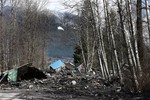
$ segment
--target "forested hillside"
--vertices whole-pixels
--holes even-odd
[[[34,66],[44,67],[47,63],[49,57],[60,57],[64,56],[68,57],[72,57],[73,53],[73,46],[75,43],[75,37],[73,28],[75,24],[76,16],[70,13],[65,12],[65,13],[51,11],[47,9],[42,9],[42,5],[38,5],[38,0],[37,2],[30,0],[32,1],[12,1],[9,6],[5,4],[7,3],[3,0],[1,2],[0,24],[0,39],[1,37],[0,46],[0,58],[1,70],[4,71],[13,67],[13,66],[32,62]],[[58,27],[63,27],[64,31],[59,30]]]

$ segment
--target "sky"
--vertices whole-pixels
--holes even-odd
[[[60,11],[65,10],[65,7],[63,5],[64,0],[63,2],[63,0],[49,0],[47,5],[46,6],[47,9],[54,10],[59,10],[57,11],[62,10]]]
[[[33,1],[35,1],[35,2],[37,1],[43,5],[44,5],[44,7],[51,10],[57,10],[58,12],[59,10],[63,11],[63,10],[67,10],[65,9],[65,6],[63,6],[63,4],[65,2],[65,0],[33,0]],[[7,0],[6,5],[8,5],[9,6],[11,4],[9,0]],[[32,1],[32,0],[31,0]],[[72,1],[72,0],[71,0]],[[46,3],[46,4],[45,4]]]
[[[64,5],[65,1],[66,2],[69,4],[73,5],[77,3],[78,2],[80,2],[80,0],[48,0],[48,5],[47,3],[46,8],[51,10],[63,12],[67,11],[71,12],[69,11],[73,11],[74,10],[65,6]]]
[[[54,11],[58,11],[63,12],[71,10],[72,9],[70,9],[65,6],[64,6],[63,2],[64,4],[65,0],[49,0],[47,6],[46,4],[46,8]]]

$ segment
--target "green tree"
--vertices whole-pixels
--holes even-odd
[[[74,55],[73,56],[74,60],[74,64],[77,65],[81,64],[82,62],[83,64],[82,51],[79,45],[76,45],[74,51]]]

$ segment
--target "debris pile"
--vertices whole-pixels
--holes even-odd
[[[36,78],[37,79],[42,79],[46,78],[46,76],[43,72],[38,69],[34,67],[33,68],[31,62],[30,64],[26,64],[18,67],[16,67],[10,70],[6,71],[0,76],[1,78],[0,82],[1,84],[4,83],[8,82],[12,84],[14,84],[20,81],[24,80],[28,80]]]
[[[51,64],[50,65],[51,70],[53,70],[57,72],[60,72],[65,66],[65,64],[60,60],[57,61]]]
[[[1,81],[0,88],[2,90],[16,90],[20,89],[21,90],[30,91],[30,93],[37,94],[37,92],[42,93],[43,97],[46,93],[49,97],[49,94],[58,96],[59,95],[62,99],[66,98],[67,100],[71,100],[73,99],[72,98],[81,97],[87,97],[87,99],[80,99],[82,100],[86,100],[90,98],[88,97],[95,98],[92,100],[97,100],[102,99],[106,100],[113,99],[117,99],[124,98],[124,92],[121,91],[122,87],[120,87],[119,80],[119,78],[115,77],[110,80],[105,80],[101,78],[97,71],[98,70],[91,70],[90,74],[85,74],[84,69],[85,71],[83,64],[82,64],[77,67],[75,66],[71,63],[65,63],[61,60],[57,60],[49,65],[49,70],[45,71],[45,72],[38,69],[34,67],[32,67],[32,64],[27,64],[17,67],[5,72],[0,76],[1,78],[0,83]],[[28,91],[25,95],[26,98],[27,96],[29,92]],[[40,94],[39,96],[38,94],[39,98],[41,98]],[[58,100],[58,97],[56,97],[57,99],[55,100]],[[37,96],[38,95],[34,96],[37,97]],[[69,96],[69,97],[66,96],[70,95]],[[71,98],[72,99],[68,99],[69,98]]]
[[[97,97],[98,96],[100,95],[102,91],[99,90],[104,90],[107,88],[109,88],[109,91],[114,91],[119,87],[117,86],[114,88],[110,87],[112,85],[107,86],[104,84],[112,84],[112,82],[106,81],[99,76],[96,72],[92,70],[90,74],[85,74],[83,64],[77,67],[75,66],[71,63],[64,63],[63,61],[59,60],[58,60],[48,65],[49,69],[46,71],[45,72],[38,69],[34,67],[32,67],[32,64],[26,64],[15,68],[5,72],[2,76],[1,74],[1,81],[0,89],[5,90],[17,89],[34,90],[39,90],[37,91],[43,90],[50,91],[54,90],[60,93],[80,95]]]

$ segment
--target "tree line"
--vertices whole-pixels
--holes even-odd
[[[37,1],[31,0],[1,0],[0,3],[0,66],[1,72],[26,63],[33,63],[34,66],[40,67],[44,67],[47,61],[47,51],[46,53],[49,37],[49,25],[50,19],[48,14],[43,8],[45,2],[41,1],[42,0]],[[6,12],[5,11],[5,7],[8,2],[9,2],[10,8],[10,13]]]
[[[43,68],[47,68],[48,64],[48,57],[50,53],[48,51],[49,45],[53,45],[53,40],[59,38],[55,36],[57,36],[59,32],[56,27],[60,26],[64,28],[68,32],[63,32],[63,34],[62,38],[59,37],[62,41],[64,41],[63,45],[66,45],[65,42],[70,41],[74,42],[75,41],[73,37],[74,37],[72,30],[73,26],[72,23],[74,23],[76,19],[77,16],[67,12],[62,13],[58,12],[58,16],[48,9],[45,8],[46,4],[48,4],[48,0],[0,0],[0,71],[3,72],[17,66],[27,63],[32,63],[34,67]]]
[[[110,0],[84,0],[77,4],[80,5],[75,5],[79,16],[77,26],[77,30],[76,34],[78,35],[78,43],[75,49],[75,53],[74,57],[78,59],[74,61],[77,65],[83,63],[86,69],[86,73],[90,72],[92,68],[93,69],[100,70],[100,76],[104,79],[110,80],[114,77],[118,77],[119,75],[120,82],[124,88],[124,89],[128,90],[132,92],[150,92],[150,89],[147,88],[150,81],[148,77],[150,72],[149,69],[149,44],[150,39],[149,20],[149,8],[148,4],[149,4],[148,0]],[[146,16],[143,16],[143,12],[146,12]]]

